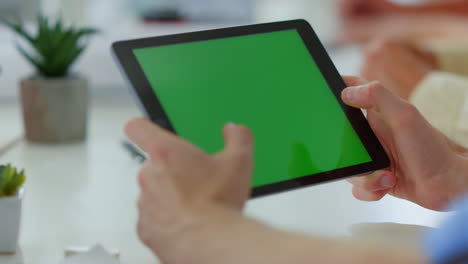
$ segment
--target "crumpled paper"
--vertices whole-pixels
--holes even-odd
[[[68,257],[59,263],[60,264],[120,264],[120,262],[109,253],[100,245],[96,245],[91,249],[87,252],[79,254],[78,254]]]

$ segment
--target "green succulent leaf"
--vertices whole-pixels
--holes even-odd
[[[0,20],[0,23],[5,25],[21,37],[25,39],[30,46],[32,52],[27,52],[24,47],[17,45],[17,48],[21,55],[35,67],[38,73],[46,77],[65,77],[69,72],[71,67],[80,56],[86,48],[88,44],[88,37],[99,32],[92,28],[77,28],[73,26],[66,26],[61,18],[56,19],[55,22],[51,22],[48,17],[39,16],[36,22],[37,28],[34,35],[28,32],[24,29],[23,24]]]
[[[3,170],[1,175],[0,176],[0,195],[6,195],[4,191],[4,189],[8,184],[11,180],[14,175],[14,172],[12,168],[8,164]]]
[[[4,190],[5,186],[9,185],[8,184],[11,180],[14,175],[13,169],[8,164],[3,170],[1,175],[0,176],[0,195],[5,195]]]
[[[16,173],[5,187],[4,190],[5,195],[9,196],[14,195],[17,193],[21,186],[25,183],[26,179],[24,170],[19,173],[20,174]]]
[[[2,23],[16,33],[21,37],[28,41],[31,45],[35,45],[35,39],[27,32],[25,30],[22,25],[22,24],[12,22],[5,20],[0,20],[0,23]]]
[[[18,173],[17,169],[11,166],[12,165],[8,165],[6,166],[0,166],[0,197],[6,196],[10,196],[15,195],[18,191],[23,185],[26,180],[26,178],[24,170]]]
[[[28,53],[25,49],[18,44],[17,45],[17,49],[31,64],[35,66],[38,71],[42,73],[47,71],[42,62],[37,59],[32,55]]]

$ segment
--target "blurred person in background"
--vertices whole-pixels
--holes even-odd
[[[244,216],[242,212],[249,195],[253,161],[253,136],[246,127],[231,123],[224,126],[225,149],[212,156],[203,152],[195,146],[145,119],[136,119],[129,122],[124,130],[129,138],[149,155],[138,176],[141,193],[138,203],[139,215],[137,230],[141,239],[163,263],[219,264],[303,263],[390,264],[464,264],[468,263],[468,197],[463,198],[468,192],[468,160],[466,152],[429,124],[411,104],[394,95],[377,82],[369,83],[356,77],[347,77],[346,82],[350,87],[343,90],[342,99],[349,105],[367,110],[369,123],[384,147],[392,163],[390,168],[375,172],[370,175],[351,179],[354,197],[366,201],[378,201],[388,194],[411,201],[428,209],[437,210],[453,209],[457,211],[441,228],[431,232],[425,239],[424,245],[419,248],[410,248],[344,240],[332,240],[281,231]],[[460,199],[452,208],[446,207]]]
[[[468,42],[453,42],[428,48],[390,40],[376,40],[365,50],[365,58],[361,73],[363,77],[369,80],[378,80],[386,87],[402,98],[414,104],[430,123],[450,138],[459,144],[468,147]]]
[[[468,0],[422,0],[417,2],[408,0],[406,4],[398,3],[388,0],[339,0],[339,8],[343,23],[344,30],[339,42],[366,42],[377,37],[384,37],[392,39],[398,39],[402,38],[408,40],[417,41],[423,39],[443,37],[455,38],[459,36],[458,32],[465,32],[464,36],[466,36],[466,28],[468,24]]]

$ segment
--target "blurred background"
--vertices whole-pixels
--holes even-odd
[[[240,25],[303,18],[311,24],[324,44],[341,74],[350,75],[361,75],[370,80],[379,80],[388,88],[404,99],[409,99],[414,90],[423,91],[413,101],[430,122],[456,142],[468,148],[468,0],[189,0],[0,0],[0,19],[21,18],[32,31],[36,17],[40,13],[52,18],[61,17],[69,24],[99,28],[99,34],[90,38],[90,45],[71,70],[90,82],[91,98],[89,135],[87,141],[68,145],[37,145],[24,143],[20,113],[19,92],[20,81],[35,74],[34,70],[15,48],[22,41],[0,22],[0,120],[2,124],[0,135],[0,155],[5,160],[26,168],[32,174],[40,177],[31,177],[28,196],[36,198],[27,201],[23,244],[26,254],[37,263],[52,263],[49,256],[58,256],[67,240],[55,234],[68,233],[73,244],[78,238],[87,239],[85,243],[103,241],[127,251],[134,260],[126,263],[148,263],[152,256],[143,254],[134,234],[135,211],[123,217],[122,208],[133,208],[137,190],[131,175],[135,175],[139,164],[131,159],[120,143],[123,138],[121,131],[125,121],[140,114],[125,82],[112,58],[110,47],[114,41]],[[362,203],[352,198],[351,187],[347,182],[341,181],[334,183],[255,201],[248,209],[250,213],[272,224],[301,232],[310,232],[338,237],[349,233],[350,224],[365,222],[391,222],[435,227],[446,214],[429,211],[409,202],[389,197],[377,203]],[[51,201],[59,203],[58,210],[53,205],[44,213],[44,205]],[[108,218],[96,219],[96,214],[106,212]],[[48,216],[62,213],[66,216],[57,216],[52,223]],[[54,245],[45,249],[44,237]],[[51,233],[41,225],[58,228]],[[126,232],[115,231],[122,226]],[[128,241],[128,234],[132,234],[132,240]],[[144,261],[137,256],[147,256]],[[448,75],[441,78],[441,71]],[[115,203],[120,198],[124,203]]]
[[[102,33],[92,40],[90,47],[76,64],[73,71],[86,76],[91,83],[93,94],[103,94],[125,92],[126,88],[110,55],[110,46],[112,41],[150,36],[244,24],[301,18],[307,19],[314,27],[324,42],[328,43],[332,42],[336,35],[340,24],[335,0],[91,0],[1,0],[0,5],[0,17],[22,17],[24,21],[34,19],[39,11],[47,15],[60,15],[69,23],[98,27]],[[15,42],[19,41],[4,27],[0,25],[0,66],[2,70],[0,77],[0,100],[15,97],[17,93],[18,80],[31,74],[33,70],[30,65],[23,60],[15,49]]]

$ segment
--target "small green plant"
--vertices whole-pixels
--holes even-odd
[[[61,18],[54,22],[49,21],[49,19],[43,16],[39,16],[37,20],[37,28],[34,33],[28,32],[23,24],[4,20],[1,22],[29,43],[31,50],[30,52],[17,43],[17,49],[36,69],[39,74],[45,77],[54,78],[64,77],[68,75],[71,66],[88,46],[88,41],[84,38],[97,33],[97,30],[90,28],[77,28],[73,26],[65,26]]]
[[[15,195],[19,192],[18,191],[23,185],[26,179],[24,170],[18,172],[16,168],[15,168],[10,165],[5,165],[7,166],[0,166],[0,197],[11,196]]]

